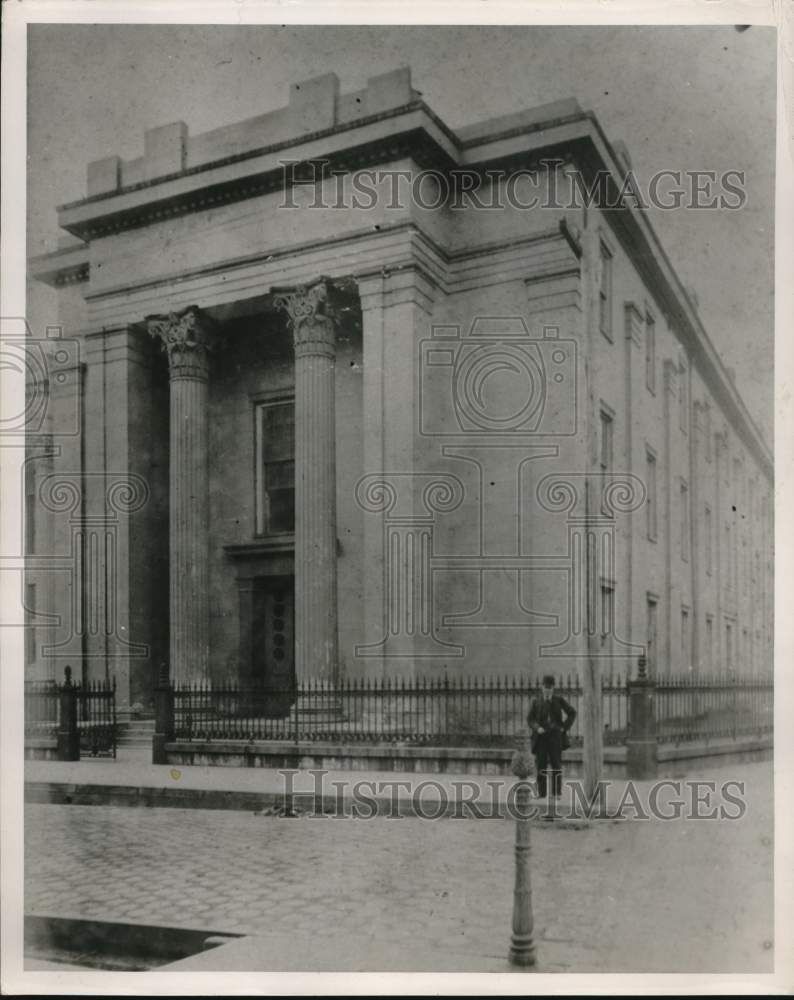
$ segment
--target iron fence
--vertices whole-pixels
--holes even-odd
[[[176,740],[288,740],[313,742],[378,743],[457,747],[513,747],[516,733],[525,726],[532,699],[541,695],[541,680],[505,677],[501,678],[349,680],[334,685],[314,680],[286,690],[255,688],[242,689],[235,686],[185,685],[174,689],[174,733]],[[601,680],[605,743],[623,743],[628,730],[628,688],[620,675]],[[582,689],[578,678],[559,678],[557,690],[578,712],[570,734],[572,746],[581,745],[581,713]]]
[[[77,701],[77,723],[80,735],[80,753],[95,756],[116,756],[117,725],[116,712],[116,683],[115,678],[111,680],[97,680],[75,685]]]
[[[26,682],[24,688],[25,740],[47,738],[56,739],[62,759],[72,759],[79,745],[79,754],[116,757],[117,728],[115,679],[88,681],[82,684],[71,682],[71,668],[66,666],[64,683],[53,680]]]
[[[676,743],[725,737],[734,739],[745,736],[762,736],[773,731],[773,681],[767,678],[747,678],[718,675],[679,677],[658,677],[655,682],[655,713],[657,742]]]

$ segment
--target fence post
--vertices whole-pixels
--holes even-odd
[[[155,731],[152,741],[152,764],[168,764],[165,745],[174,740],[175,732],[174,707],[174,690],[170,683],[168,665],[163,663],[160,668],[157,686],[154,693],[155,709]]]
[[[80,761],[80,738],[77,719],[77,696],[78,690],[71,680],[72,671],[70,666],[66,666],[64,671],[65,681],[59,689],[60,716],[57,734],[57,760],[62,761]]]
[[[626,774],[629,779],[648,779],[657,777],[657,749],[655,707],[655,681],[646,674],[646,659],[642,655],[638,661],[638,675],[636,679],[628,681],[629,713],[629,736],[627,740]]]

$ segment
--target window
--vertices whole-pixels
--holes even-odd
[[[721,554],[721,576],[724,576],[724,580],[725,586],[729,589],[733,587],[734,583],[734,557],[732,539],[732,526],[728,522],[725,526],[725,536],[724,561]]]
[[[25,499],[24,519],[25,533],[24,531],[25,553],[31,555],[35,553],[36,544],[35,531],[35,497],[36,481],[34,463],[30,458],[25,462],[24,469]]]
[[[706,653],[708,666],[709,670],[713,670],[714,662],[713,639],[713,615],[707,615],[705,620],[706,630]]]
[[[707,462],[712,462],[712,450],[713,446],[712,437],[711,409],[708,403],[705,407],[704,418],[705,455]]]
[[[601,587],[601,646],[611,647],[611,642],[614,631],[614,587],[612,583],[602,582]]]
[[[36,636],[35,629],[33,625],[36,609],[36,585],[28,582],[25,586],[25,601],[24,614],[26,627],[25,630],[25,661],[27,665],[31,665],[35,662],[36,656]]]
[[[612,341],[612,265],[613,257],[611,251],[602,241],[600,245],[601,273],[599,291],[599,320],[601,332]]]
[[[689,554],[689,504],[688,485],[682,481],[680,487],[680,524],[681,536],[680,540],[681,552],[681,558],[687,562]]]
[[[685,365],[680,366],[679,383],[679,418],[680,428],[682,432],[686,433],[688,425],[688,371]]]
[[[733,460],[733,465],[732,504],[734,514],[736,514],[741,505],[740,495],[741,491],[741,463],[738,458]],[[742,509],[741,513],[745,513]]]
[[[258,404],[255,411],[256,447],[256,535],[264,535],[294,532],[294,404],[292,400],[287,402],[283,401]]]
[[[656,598],[648,595],[646,599],[646,612],[647,616],[646,629],[646,654],[648,675],[653,675],[654,673],[656,651],[657,621],[657,613],[658,603]]]
[[[706,504],[704,510],[705,555],[706,571],[710,576],[712,574],[713,564],[712,530],[712,514],[710,506]]]
[[[650,392],[655,393],[656,387],[656,363],[655,340],[655,321],[652,315],[648,312],[646,315],[646,385]]]
[[[733,634],[732,625],[726,621],[725,630],[725,656],[726,660],[725,665],[728,673],[732,673],[734,661],[733,638]]]
[[[682,607],[681,612],[681,670],[689,670],[691,666],[690,634],[689,631],[689,610]]]
[[[649,539],[655,541],[657,537],[657,465],[656,456],[650,449],[646,449],[646,485],[647,497],[646,501],[647,507],[647,534]]]
[[[613,438],[614,422],[612,413],[602,407],[600,414],[601,431],[600,454],[600,464],[602,469],[606,471],[611,470],[613,457]]]

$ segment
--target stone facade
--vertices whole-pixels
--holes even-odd
[[[87,198],[58,208],[60,225],[77,241],[32,263],[32,274],[61,289],[63,343],[72,352],[59,383],[52,374],[60,341],[49,339],[48,412],[32,439],[26,481],[29,517],[28,605],[36,614],[28,658],[31,677],[60,676],[65,662],[82,663],[85,677],[116,675],[121,709],[149,704],[160,662],[179,680],[279,685],[298,679],[533,672],[580,673],[586,662],[624,673],[644,650],[654,672],[772,672],[772,460],[642,211],[574,207],[488,210],[433,203],[433,190],[456,167],[480,171],[487,202],[490,167],[524,169],[552,156],[560,160],[548,177],[624,169],[593,117],[571,100],[453,132],[413,92],[407,69],[375,77],[360,93],[343,95],[333,74],[292,86],[288,107],[196,137],[180,122],[146,132],[143,158],[125,163],[115,157],[87,165]],[[386,181],[397,171],[410,183],[424,171],[423,198],[394,199]],[[59,433],[77,413],[76,433]]]

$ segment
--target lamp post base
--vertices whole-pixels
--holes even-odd
[[[534,944],[531,937],[524,939],[518,939],[514,936],[509,953],[509,960],[511,964],[518,966],[525,967],[534,966],[536,962],[536,956]]]

